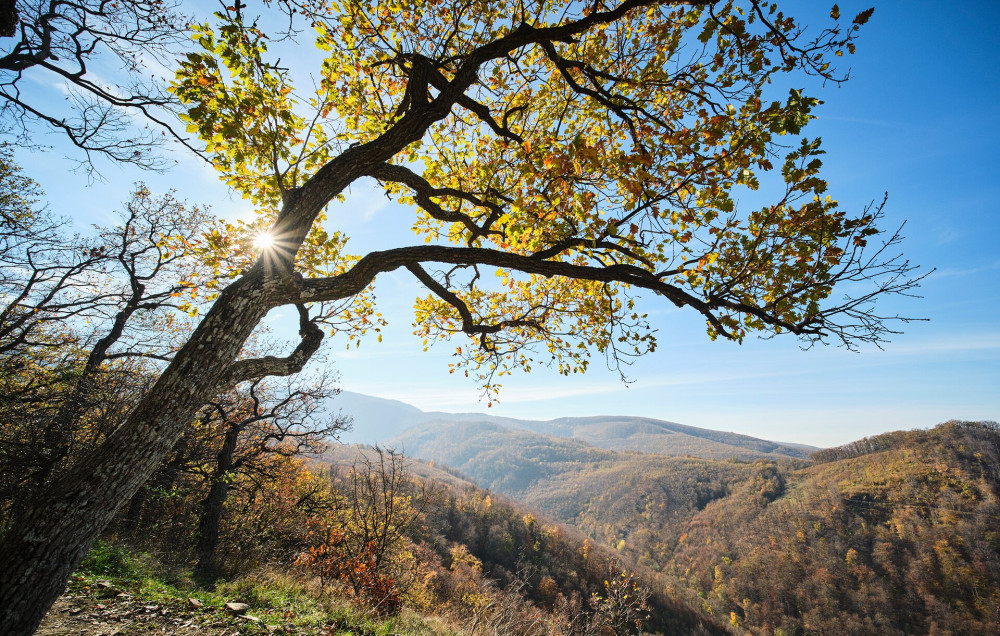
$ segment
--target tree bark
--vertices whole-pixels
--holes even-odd
[[[0,542],[0,619],[4,636],[19,636],[32,634],[86,553],[123,504],[130,500],[176,443],[198,409],[212,396],[250,334],[269,309],[268,295],[271,290],[262,267],[257,267],[224,291],[189,340],[127,420],[94,454],[52,485],[16,518]]]
[[[216,554],[219,537],[219,531],[224,505],[229,491],[228,478],[233,466],[233,458],[238,438],[241,431],[238,426],[230,424],[227,428],[222,447],[217,457],[217,463],[212,475],[209,493],[202,503],[202,511],[200,516],[196,547],[197,564],[195,570],[195,576],[204,579],[210,579],[218,573]]]

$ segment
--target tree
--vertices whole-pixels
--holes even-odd
[[[38,186],[22,175],[8,154],[0,158],[0,295],[0,420],[0,512],[12,505],[31,505],[32,494],[106,437],[121,421],[155,376],[157,365],[169,360],[184,330],[176,311],[183,302],[178,299],[198,278],[199,268],[178,243],[200,234],[207,218],[205,211],[184,205],[173,196],[155,197],[144,187],[138,187],[121,212],[118,225],[97,230],[92,237],[68,236],[61,226],[65,224],[38,207]]]
[[[423,486],[417,484],[408,476],[403,455],[391,450],[376,447],[370,450],[360,448],[350,468],[331,475],[333,488],[343,499],[338,510],[323,519],[314,519],[309,548],[299,556],[296,563],[315,573],[323,587],[332,582],[339,582],[349,586],[354,597],[376,611],[389,614],[395,613],[401,606],[401,595],[413,583],[413,557],[406,551],[408,534],[418,522],[427,499]]]
[[[291,457],[322,452],[331,436],[347,427],[350,422],[340,418],[320,419],[324,400],[334,393],[321,380],[313,386],[287,384],[283,386],[270,386],[262,380],[255,380],[245,388],[239,387],[211,401],[198,421],[196,428],[187,433],[194,439],[187,443],[186,471],[198,474],[209,484],[208,494],[202,502],[195,550],[197,558],[196,575],[209,578],[218,573],[216,553],[223,510],[230,489],[241,477],[251,485],[273,479],[271,460],[277,457]]]
[[[177,3],[160,1],[54,0],[18,0],[5,3],[0,19],[0,132],[17,136],[20,144],[38,145],[37,132],[46,130],[61,133],[82,153],[81,166],[93,171],[96,156],[145,168],[164,168],[167,164],[157,150],[168,138],[187,143],[175,130],[176,101],[165,89],[165,82],[150,71],[153,64],[168,68],[187,40],[185,29],[187,20],[176,13]],[[65,88],[64,100],[53,99],[39,92],[38,85],[59,84]],[[121,80],[118,86],[108,86],[108,73]],[[132,116],[137,114],[147,125],[142,129]]]
[[[296,374],[321,344],[323,329],[303,317],[300,344],[286,357],[239,358],[244,344],[270,308],[324,302],[349,303],[339,318],[369,325],[374,314],[363,294],[378,274],[404,268],[429,290],[416,307],[417,333],[432,341],[463,334],[471,341],[457,349],[457,365],[492,388],[495,374],[543,363],[569,373],[586,369],[590,354],[605,354],[614,363],[652,351],[656,342],[636,304],[661,299],[703,315],[712,338],[789,332],[809,341],[878,342],[892,332],[890,320],[874,312],[872,300],[912,290],[911,266],[893,253],[899,234],[879,235],[880,205],[850,215],[826,194],[818,140],[797,139],[818,101],[796,89],[778,99],[769,93],[783,74],[806,73],[839,82],[832,60],[854,50],[854,40],[871,9],[843,25],[834,6],[831,25],[812,34],[776,6],[752,0],[722,3],[673,0],[511,3],[438,1],[406,3],[289,4],[316,26],[316,45],[326,53],[313,96],[296,94],[289,71],[268,60],[266,34],[237,10],[217,15],[217,23],[196,26],[200,50],[182,59],[173,91],[187,106],[185,117],[226,181],[258,206],[272,245],[226,287],[156,382],[104,444],[48,490],[38,507],[24,513],[2,539],[0,618],[13,633],[30,633],[96,536],[174,445],[188,422],[211,397],[260,376]],[[428,243],[349,256],[342,236],[321,224],[325,208],[353,183],[365,177],[380,181],[389,195],[416,208],[416,227]],[[773,177],[782,180],[773,203],[751,211],[737,210],[736,196]],[[206,257],[221,264],[241,238],[219,232],[205,238]],[[834,290],[869,283],[868,291],[835,301]]]

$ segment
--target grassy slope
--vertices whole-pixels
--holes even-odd
[[[185,573],[165,566],[152,557],[104,542],[95,547],[72,579],[66,592],[46,618],[37,634],[41,636],[116,634],[127,636],[154,633],[181,634],[195,633],[216,636],[227,634],[322,634],[332,636],[453,636],[459,632],[444,620],[407,611],[395,617],[378,617],[342,600],[321,595],[315,587],[274,570],[219,583],[213,590],[195,585]],[[250,605],[244,616],[235,616],[224,610],[227,602],[241,602]],[[200,606],[195,608],[189,599],[196,599]]]

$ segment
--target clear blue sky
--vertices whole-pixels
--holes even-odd
[[[824,138],[826,172],[833,196],[853,210],[889,192],[886,225],[906,223],[903,249],[912,262],[938,270],[923,283],[921,299],[900,299],[880,307],[883,312],[929,318],[929,322],[911,323],[881,351],[871,348],[855,354],[832,346],[801,351],[793,338],[732,344],[707,340],[701,319],[655,301],[645,304],[659,330],[660,349],[628,370],[635,383],[625,386],[597,360],[587,375],[562,377],[545,370],[506,379],[499,403],[488,411],[498,415],[544,419],[568,415],[624,414],[641,415],[787,441],[829,446],[887,430],[932,426],[948,419],[1000,419],[1000,216],[1000,105],[1000,2],[985,0],[947,4],[897,0],[879,3],[851,61],[854,78],[842,87],[828,86],[816,95],[825,101],[808,134]],[[344,389],[406,401],[426,410],[487,411],[475,384],[447,372],[449,346],[425,353],[410,330],[412,300],[418,290],[406,273],[379,278],[376,291],[381,311],[391,321],[380,345],[372,340],[347,353],[339,341],[326,348],[326,360],[341,374]],[[47,191],[53,210],[86,223],[100,222],[124,200],[131,182],[144,178],[155,190],[175,189],[192,203],[209,203],[222,215],[246,214],[244,203],[229,196],[210,170],[187,160],[168,175],[144,175],[112,166],[103,170],[107,181],[90,186],[55,151],[18,157]],[[400,244],[405,234],[383,235],[386,226],[410,227],[412,216],[363,184],[354,189],[345,205],[331,210],[332,222],[349,233],[355,251]],[[853,14],[872,3],[840,2],[843,14]],[[816,3],[820,16],[830,8]]]

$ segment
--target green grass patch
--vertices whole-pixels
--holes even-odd
[[[80,574],[101,577],[134,580],[142,577],[148,568],[144,567],[143,559],[135,557],[126,549],[105,541],[98,541],[86,556],[80,566]]]
[[[167,568],[149,554],[132,552],[126,547],[102,540],[89,552],[69,585],[76,592],[114,595],[119,590],[126,591],[139,602],[187,610],[189,597],[198,599],[203,605],[195,614],[202,625],[224,621],[241,634],[268,634],[267,625],[282,627],[290,624],[298,632],[316,633],[321,630],[334,636],[451,636],[455,634],[440,617],[428,617],[408,610],[395,617],[380,617],[353,604],[347,599],[320,593],[319,588],[291,575],[276,571],[264,571],[232,580],[219,580],[210,589],[195,583],[190,571]],[[224,609],[226,602],[241,602],[251,606],[247,613],[262,620],[262,625],[229,616]],[[97,583],[104,581],[110,583],[114,592],[103,592]]]

